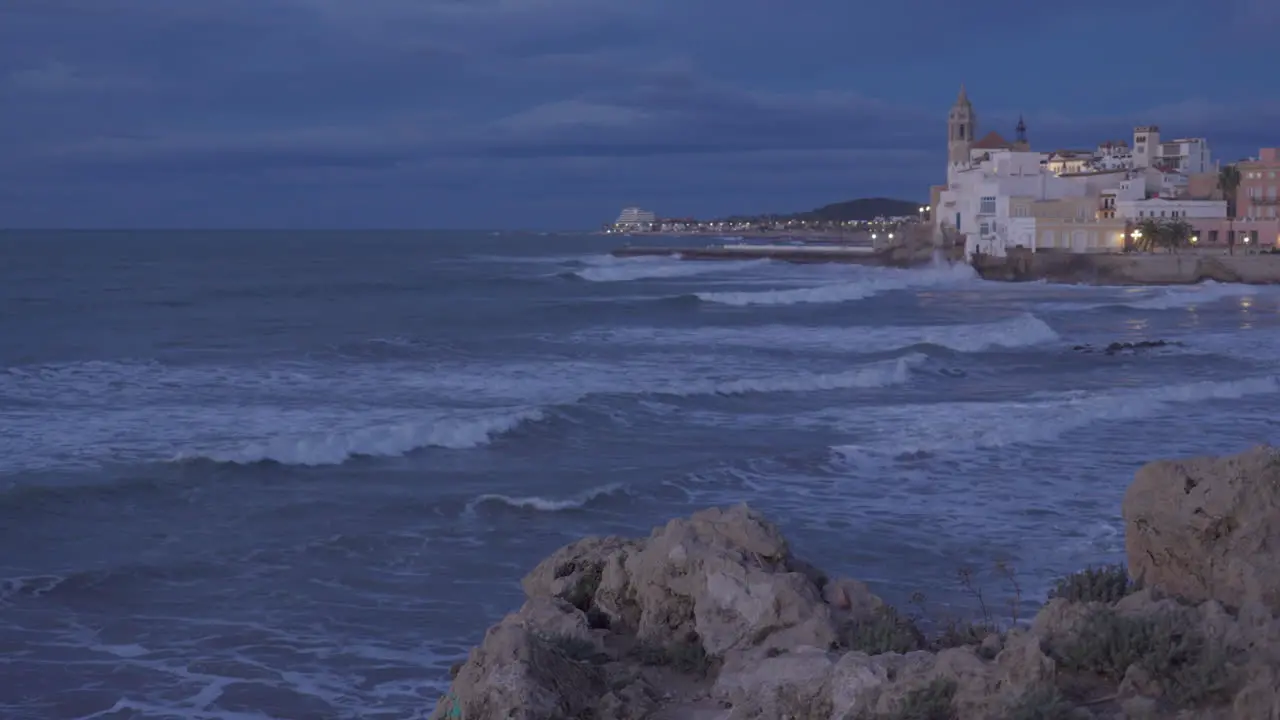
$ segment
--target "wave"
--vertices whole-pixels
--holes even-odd
[[[872,457],[899,457],[913,454],[983,450],[1059,440],[1066,433],[1098,423],[1141,419],[1169,411],[1174,405],[1243,398],[1280,393],[1280,376],[1263,376],[1231,381],[1210,381],[1096,393],[1082,391],[1034,395],[1022,402],[978,403],[945,403],[862,410],[856,420],[849,418],[849,430],[873,427],[892,429],[862,443],[837,446],[831,449],[847,460],[855,461]]]
[[[611,255],[589,261],[592,266],[570,273],[574,277],[594,282],[621,282],[637,280],[688,277],[719,272],[734,272],[767,264],[769,260],[731,261],[685,261],[673,256],[659,257],[616,258]]]
[[[336,465],[357,457],[396,457],[424,448],[465,449],[479,447],[527,422],[544,420],[545,414],[539,409],[522,410],[468,418],[439,418],[424,422],[407,422],[345,431],[273,438],[265,442],[255,443],[237,451],[177,455],[175,461],[209,460],[220,463],[251,464],[263,462],[307,466]]]
[[[874,388],[905,384],[909,381],[911,371],[928,361],[928,357],[920,353],[913,353],[895,360],[835,373],[802,373],[759,378],[746,378],[723,381],[687,382],[662,389],[651,390],[650,394],[658,394],[682,396],[713,395],[741,395],[761,393],[808,392],[845,389]]]
[[[585,491],[564,499],[544,498],[540,496],[510,496],[502,494],[482,494],[467,504],[465,512],[473,514],[480,508],[486,506],[496,506],[510,509],[531,510],[546,512],[558,512],[583,509],[597,501],[612,496],[627,493],[627,489],[622,483],[614,483]]]
[[[1130,291],[1127,297],[1107,299],[1091,303],[1081,302],[1057,303],[1042,305],[1043,309],[1057,311],[1095,310],[1109,308],[1125,308],[1143,310],[1172,310],[1196,307],[1234,298],[1256,296],[1274,290],[1253,285],[1217,283],[1213,281],[1207,281],[1198,285],[1165,288],[1153,293],[1148,289]]]
[[[724,292],[699,292],[696,297],[705,302],[738,306],[784,306],[798,304],[816,304],[837,303],[863,299],[889,291],[956,285],[975,281],[978,277],[971,266],[964,263],[916,270],[878,270],[856,280],[813,287],[779,290]]]
[[[580,333],[574,336],[574,342],[588,342],[667,346],[702,345],[849,353],[857,354],[891,352],[922,345],[932,345],[963,353],[974,353],[994,350],[1027,348],[1057,341],[1061,338],[1052,327],[1034,314],[1025,313],[1008,319],[986,323],[933,326],[809,326],[773,325],[748,328],[706,327],[693,330],[678,330],[655,328],[626,328]]]

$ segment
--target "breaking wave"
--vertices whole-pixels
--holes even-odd
[[[1280,376],[1264,376],[1232,381],[1209,381],[1108,392],[1037,393],[1024,402],[973,403],[944,403],[929,405],[909,405],[875,410],[867,409],[858,418],[858,425],[895,429],[861,443],[837,446],[832,449],[849,460],[875,456],[899,456],[921,453],[968,451],[1055,441],[1068,432],[1102,422],[1140,419],[1160,414],[1179,404],[1226,400],[1280,393]],[[851,419],[849,429],[855,429]]]
[[[1143,310],[1173,310],[1195,307],[1234,298],[1255,296],[1269,292],[1275,294],[1273,289],[1253,285],[1216,283],[1211,280],[1198,285],[1169,287],[1153,292],[1146,288],[1130,292],[1126,297],[1103,300],[1091,303],[1077,302],[1048,304],[1041,307],[1047,310],[1076,311],[1109,308],[1125,308]]]
[[[544,512],[558,512],[582,509],[603,498],[626,493],[626,487],[618,482],[595,488],[561,499],[546,498],[538,496],[513,496],[492,493],[478,496],[466,506],[466,512],[473,513],[486,506],[504,507],[509,509],[532,510]]]
[[[779,290],[725,292],[698,292],[695,297],[705,302],[737,306],[783,306],[799,304],[818,304],[837,303],[868,298],[888,291],[956,285],[977,280],[977,275],[970,265],[955,264],[916,270],[893,271],[877,269],[856,280],[810,287]]]
[[[175,461],[206,460],[225,463],[248,464],[263,462],[306,466],[335,465],[356,457],[395,457],[423,448],[467,449],[486,445],[496,437],[513,430],[523,423],[540,421],[545,418],[542,410],[531,409],[467,418],[441,418],[424,422],[405,422],[352,430],[273,438],[264,442],[252,444],[238,451],[179,455]]]
[[[910,372],[929,360],[925,354],[913,353],[895,360],[835,373],[818,373],[798,372],[794,374],[720,381],[688,382],[662,389],[655,389],[650,393],[683,396],[706,395],[741,395],[757,393],[810,392],[830,390],[885,387],[904,384],[910,380]]]
[[[760,266],[770,261],[764,260],[738,261],[685,261],[673,256],[655,257],[618,258],[610,256],[590,260],[591,267],[573,271],[572,275],[581,279],[594,282],[621,282],[637,280],[687,277],[720,272],[732,272]]]
[[[1008,319],[987,323],[920,326],[817,326],[770,325],[749,328],[707,327],[692,330],[651,328],[622,328],[578,334],[577,340],[642,345],[671,346],[705,345],[854,353],[871,353],[890,352],[921,345],[933,345],[964,353],[1034,347],[1059,340],[1059,334],[1037,316],[1025,313]]]

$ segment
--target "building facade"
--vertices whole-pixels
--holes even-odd
[[[1237,217],[1263,220],[1280,218],[1280,148],[1261,148],[1257,159],[1243,162],[1237,164],[1241,179],[1237,192]]]
[[[1144,220],[1202,219],[1227,218],[1227,204],[1225,200],[1203,200],[1171,199],[1160,197],[1139,199],[1116,199],[1114,217],[1140,222]]]

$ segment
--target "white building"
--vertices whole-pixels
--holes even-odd
[[[623,209],[618,217],[615,221],[615,225],[626,225],[649,224],[656,221],[656,216],[654,212],[643,210],[638,207],[628,207]]]
[[[1151,219],[1196,219],[1225,218],[1227,214],[1227,205],[1225,200],[1192,200],[1155,197],[1139,199],[1120,199],[1115,202],[1115,217],[1138,222]]]
[[[1134,166],[1139,168],[1154,167],[1181,174],[1195,174],[1209,172],[1214,169],[1208,142],[1206,138],[1184,138],[1162,141],[1159,127],[1154,125],[1139,126],[1134,129]]]

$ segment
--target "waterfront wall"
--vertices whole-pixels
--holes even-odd
[[[1280,284],[1280,254],[1223,255],[1219,254],[1088,254],[1041,252],[1013,252],[1008,257],[1000,258],[985,256],[974,261],[974,268],[984,279],[1010,281],[1045,281],[1078,284],[1131,285],[1192,284],[1207,281],[1259,284]]]

